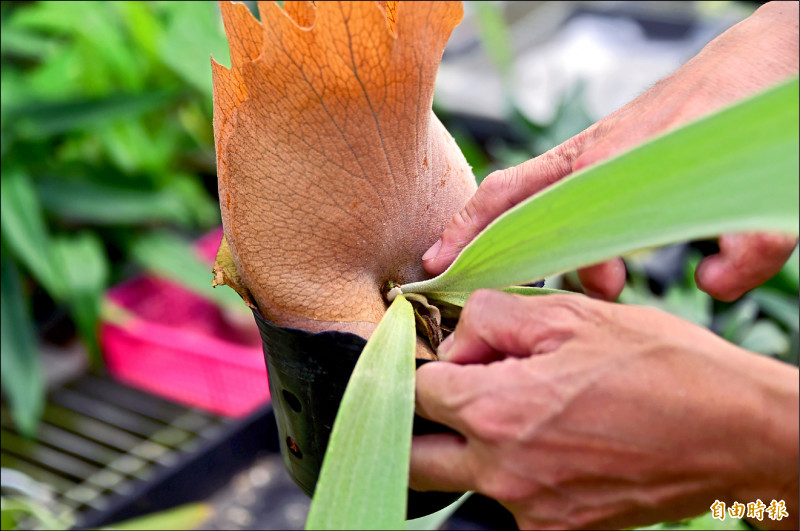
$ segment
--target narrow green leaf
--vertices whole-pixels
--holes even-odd
[[[440,301],[461,307],[465,305],[468,298],[472,292],[426,292],[425,296],[430,300]],[[504,288],[501,291],[508,293],[527,296],[536,295],[561,294],[577,294],[573,292],[555,289],[531,287],[519,286]]]
[[[410,303],[401,294],[394,301],[366,345],[356,365],[341,402],[333,428],[306,525],[306,529],[402,529],[405,523],[412,425],[414,408],[415,332],[413,311]]]
[[[36,343],[33,326],[22,290],[21,279],[16,267],[11,261],[3,256],[0,267],[0,318],[2,329],[0,336],[0,358],[3,369],[0,373],[2,380],[2,388],[10,404],[12,416],[19,431],[26,435],[33,436],[44,406],[45,386],[40,360],[36,348]]]
[[[766,230],[798,233],[798,78],[662,136],[606,162],[581,171],[540,192],[498,218],[463,250],[449,269],[436,278],[403,286],[403,292],[465,291],[521,284],[637,250],[737,231]]]

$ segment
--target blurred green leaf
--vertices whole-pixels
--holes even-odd
[[[502,6],[495,2],[479,1],[472,4],[476,12],[475,22],[476,22],[483,46],[492,61],[504,78],[510,73],[513,63],[513,53],[508,28],[503,17]]]
[[[0,34],[0,53],[3,55],[14,55],[27,58],[40,58],[53,50],[56,43],[49,37],[30,31],[20,28],[4,25]]]
[[[465,131],[461,128],[452,128],[451,134],[464,155],[464,156],[474,173],[478,184],[489,174],[490,161],[479,144],[473,138],[469,132]]]
[[[100,312],[101,298],[108,281],[108,264],[105,250],[98,236],[89,232],[84,232],[74,237],[61,236],[53,239],[53,251],[63,271],[67,285],[67,298],[71,311],[71,315],[88,349],[95,361],[100,361],[100,351],[97,335],[97,328]]]
[[[113,9],[103,8],[92,2],[37,2],[17,10],[9,23],[10,27],[34,29],[62,35],[70,39],[74,47],[85,59],[81,61],[85,69],[78,73],[92,91],[105,91],[114,86],[127,90],[139,90],[142,85],[140,70],[141,63],[133,50],[125,41],[120,22]]]
[[[163,27],[155,12],[155,3],[149,2],[114,1],[109,4],[118,12],[118,16],[126,28],[132,39],[132,48],[145,53],[152,59],[157,58],[158,54],[157,44],[163,33]]]
[[[222,28],[217,4],[209,2],[198,2],[176,1],[163,4],[167,19],[164,36],[159,48],[162,61],[187,82],[210,99],[212,93],[211,56],[222,65],[230,65],[228,46]]]
[[[45,210],[71,221],[103,225],[149,225],[157,223],[175,223],[186,226],[190,223],[191,215],[183,199],[170,190],[158,190],[148,191],[116,186],[104,185],[89,181],[43,179],[36,185]]]
[[[7,109],[8,121],[14,123],[13,127],[20,136],[26,138],[42,138],[95,125],[99,122],[108,121],[153,110],[174,98],[176,93],[170,90],[160,90],[138,94],[118,94],[97,99],[86,99],[73,101],[40,103]]]
[[[783,354],[788,350],[790,343],[788,335],[783,331],[772,321],[764,319],[758,319],[755,324],[744,332],[738,346],[751,351],[774,356]]]
[[[178,237],[165,232],[150,232],[139,237],[133,242],[130,249],[132,257],[144,267],[156,274],[175,282],[223,308],[239,313],[250,314],[250,310],[242,303],[241,298],[231,289],[215,289],[210,286],[213,277],[211,264],[203,262],[189,243]]]
[[[746,330],[750,328],[755,321],[759,311],[759,305],[749,296],[739,301],[724,313],[717,317],[717,328],[722,337],[734,343],[739,344],[741,337]]]
[[[3,527],[3,529],[15,529],[17,520],[14,513],[21,513],[32,517],[38,522],[41,529],[58,530],[65,530],[71,527],[72,522],[65,518],[59,519],[54,516],[50,510],[40,503],[21,497],[2,497],[0,500],[0,511],[2,511],[4,525],[14,525],[10,528]]]
[[[796,295],[788,295],[766,288],[762,287],[756,289],[749,294],[749,297],[757,303],[763,312],[771,316],[792,330],[796,332],[800,331],[800,308],[798,305],[798,299]]]
[[[204,503],[193,503],[127,520],[119,523],[104,527],[102,529],[119,531],[132,530],[185,530],[196,529],[214,513],[211,506]]]
[[[0,334],[0,356],[2,363],[2,387],[8,399],[15,424],[20,432],[28,436],[34,436],[44,404],[45,394],[45,385],[38,355],[33,326],[22,289],[20,274],[15,266],[4,254],[0,260],[1,265],[0,282],[0,320],[2,324],[2,334]]]
[[[50,252],[50,241],[35,190],[27,175],[19,171],[10,171],[5,173],[0,181],[0,227],[4,243],[54,298],[60,298],[63,294],[63,282],[61,274],[52,259]]]

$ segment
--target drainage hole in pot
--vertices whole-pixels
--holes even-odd
[[[285,389],[281,391],[284,399],[291,409],[296,412],[300,412],[302,408],[301,404],[298,398],[292,393]]]
[[[292,454],[299,459],[302,459],[303,455],[297,444],[293,438],[289,436],[286,439],[286,443],[289,450]]]

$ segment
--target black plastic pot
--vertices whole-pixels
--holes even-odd
[[[332,331],[315,333],[298,329],[278,327],[263,318],[258,312],[253,311],[261,335],[268,372],[270,391],[280,439],[280,449],[288,472],[295,482],[306,494],[312,497],[337,411],[349,379],[358,358],[367,342],[355,334]],[[421,493],[409,489],[408,518],[424,516],[442,508],[456,500],[460,494],[435,492]],[[414,434],[420,434],[453,431],[443,426],[414,416]],[[418,367],[429,360],[417,360]]]

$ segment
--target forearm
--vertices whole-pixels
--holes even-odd
[[[695,96],[703,94],[704,98],[693,97],[688,102],[706,105],[703,109],[688,108],[683,111],[689,114],[700,114],[714,110],[707,106],[716,102],[722,104],[743,98],[798,73],[798,2],[771,2],[762,6],[750,17],[729,29],[710,43],[695,57],[680,68],[686,76],[694,81],[694,90],[689,91]]]
[[[785,501],[789,517],[778,521],[770,519],[765,513],[763,521],[751,520],[755,526],[776,529],[797,529],[799,508],[798,503],[798,472],[800,465],[798,454],[798,441],[800,437],[799,417],[800,391],[797,368],[759,355],[746,353],[741,356],[741,369],[750,383],[746,389],[741,389],[740,400],[748,402],[737,423],[743,430],[743,437],[735,442],[743,458],[743,469],[746,473],[739,478],[739,486],[733,492],[733,500],[745,504],[761,499],[768,506],[772,500]]]

